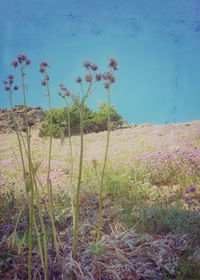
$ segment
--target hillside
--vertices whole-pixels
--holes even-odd
[[[62,265],[62,279],[69,279],[69,273],[72,264],[76,273],[76,279],[99,279],[116,279],[158,280],[167,279],[199,279],[200,257],[199,251],[200,241],[200,145],[200,121],[193,122],[162,125],[143,124],[133,127],[112,131],[111,135],[104,189],[103,222],[101,243],[95,246],[95,239],[98,220],[98,204],[99,182],[105,150],[107,132],[91,133],[84,136],[84,163],[80,199],[79,239],[77,253],[78,258],[76,263],[71,259],[72,239],[72,212],[70,198],[76,190],[80,147],[80,136],[72,136],[72,143],[74,167],[73,184],[70,188],[70,151],[67,137],[62,145],[59,139],[53,139],[53,145],[50,176],[52,185],[54,210],[57,231],[61,240],[60,248]],[[0,134],[0,191],[1,197],[0,201],[2,208],[7,214],[12,191],[15,197],[14,206],[9,212],[9,218],[0,213],[1,236],[0,245],[1,252],[7,248],[7,241],[13,232],[12,228],[19,216],[19,210],[23,213],[20,217],[20,226],[17,231],[19,239],[18,244],[23,244],[23,249],[9,249],[12,253],[6,269],[4,263],[0,264],[2,270],[1,279],[14,279],[14,276],[26,278],[27,248],[25,237],[28,231],[28,223],[29,219],[26,194],[22,177],[22,170],[15,133]],[[41,184],[39,188],[41,206],[45,214],[47,196],[46,189],[46,168],[48,160],[48,154],[49,138],[38,138],[38,129],[33,129],[31,138],[32,150],[32,159],[34,163],[41,162],[37,174]],[[34,246],[33,274],[38,277],[35,273],[42,275],[38,247]],[[48,239],[48,254],[51,259],[52,242],[49,234]],[[55,279],[61,279],[55,263],[53,270]],[[51,228],[49,220],[45,220],[47,231]],[[94,260],[95,253],[98,259]]]

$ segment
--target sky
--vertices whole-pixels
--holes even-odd
[[[79,86],[75,81],[78,75],[84,77],[85,71],[81,62],[88,60],[98,65],[100,73],[107,71],[108,59],[114,57],[119,64],[119,69],[115,74],[117,82],[111,86],[111,102],[117,110],[128,123],[148,123],[159,124],[179,122],[187,122],[200,119],[200,0],[81,0],[0,0],[0,80],[5,80],[9,74],[14,74],[16,84],[21,88],[13,94],[14,104],[23,104],[19,71],[10,66],[10,62],[14,60],[18,54],[25,54],[31,61],[31,65],[26,68],[25,82],[29,87],[27,102],[29,106],[40,106],[44,109],[48,109],[48,100],[45,94],[45,88],[41,86],[42,75],[39,71],[39,64],[43,61],[51,62],[48,71],[50,78],[50,88],[53,107],[64,107],[63,99],[58,96],[59,84],[63,82],[70,91],[80,92]],[[87,105],[93,110],[97,110],[99,102],[107,99],[106,92],[101,82],[87,101]],[[4,86],[1,82],[0,89],[0,108],[9,108],[9,94],[4,90]]]

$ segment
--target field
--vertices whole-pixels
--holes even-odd
[[[52,188],[53,205],[55,224],[59,239],[59,249],[61,257],[62,275],[58,270],[54,245],[52,241],[51,224],[46,208],[47,194],[45,189],[48,156],[49,138],[37,138],[38,130],[31,131],[32,160],[39,165],[37,175],[41,183],[39,189],[39,196],[47,234],[48,246],[48,258],[51,265],[51,279],[69,279],[71,269],[75,270],[77,279],[150,279],[200,279],[200,125],[200,121],[194,121],[189,123],[158,125],[145,124],[135,127],[111,131],[109,152],[105,178],[103,200],[103,220],[101,242],[95,244],[98,221],[98,199],[100,179],[106,144],[106,132],[86,134],[84,138],[84,150],[83,173],[81,185],[79,228],[77,252],[77,262],[73,261],[71,253],[72,248],[73,222],[71,199],[75,193],[77,183],[79,160],[80,136],[72,136],[72,145],[74,165],[73,183],[70,187],[70,151],[67,137],[62,145],[60,139],[53,139],[53,145],[50,176]],[[0,139],[0,244],[0,279],[27,279],[28,251],[29,212],[17,139],[15,134],[1,134]],[[32,274],[33,279],[44,279],[42,270],[37,242],[37,234],[33,231],[33,247]],[[36,221],[39,225],[39,216],[36,214]]]

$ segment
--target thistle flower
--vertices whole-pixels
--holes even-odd
[[[18,66],[18,62],[17,61],[13,61],[10,63],[11,65],[12,66],[15,68]]]
[[[7,85],[7,81],[3,80],[3,84],[6,85]]]
[[[7,91],[11,90],[10,89],[10,87],[6,86],[5,89]]]
[[[46,86],[46,81],[44,80],[42,80],[41,83],[42,86]]]
[[[95,79],[96,77],[96,81],[101,81],[102,79],[102,75],[103,74],[99,73],[97,75],[96,73]]]
[[[50,67],[49,64],[51,63],[47,62],[41,62],[41,64],[40,65],[46,68],[46,67]]]
[[[104,83],[104,88],[107,89],[109,88],[109,83],[105,82],[107,83]]]
[[[113,76],[112,76],[111,72],[106,72],[106,74],[105,72],[103,76],[104,80],[111,80]]]
[[[86,82],[90,82],[91,83],[93,78],[91,74],[86,74],[85,76],[85,80]]]
[[[119,68],[117,61],[116,62],[115,58],[109,58],[110,63],[109,61],[109,67],[113,68],[113,70],[118,70]]]
[[[91,65],[90,67],[92,71],[97,71],[98,70],[98,66],[95,64]]]
[[[65,89],[65,85],[62,83],[59,85],[61,90],[64,90]]]
[[[83,66],[87,69],[88,69],[92,66],[91,65],[90,61],[86,60],[84,61],[83,62]]]
[[[26,60],[26,55],[19,54],[17,57],[18,61],[20,64],[25,60]]]
[[[17,85],[15,85],[14,88],[14,90],[18,90],[19,89]]]
[[[111,83],[115,83],[116,81],[116,77],[112,76],[111,81]]]
[[[39,72],[44,73],[45,71],[45,67],[40,64],[40,67]]]
[[[26,65],[30,65],[31,62],[30,61],[27,57],[26,59],[25,57]]]
[[[81,83],[82,81],[81,77],[79,77],[81,76],[77,77],[76,81],[77,83]]]
[[[13,80],[14,79],[13,75],[9,75],[8,78],[9,79]]]

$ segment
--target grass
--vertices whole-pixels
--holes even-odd
[[[119,234],[126,230],[134,228],[135,232],[142,235],[148,234],[152,236],[187,236],[187,247],[178,253],[179,259],[174,274],[162,270],[163,279],[199,279],[199,264],[197,256],[197,249],[200,245],[200,218],[198,210],[200,206],[199,192],[200,188],[200,166],[199,145],[196,141],[197,136],[194,132],[200,125],[196,123],[189,126],[181,126],[177,128],[179,135],[171,134],[171,128],[164,127],[165,135],[159,137],[159,132],[163,132],[163,126],[142,127],[111,132],[110,150],[108,158],[108,165],[105,174],[103,201],[103,217],[102,234],[110,235],[113,230]],[[1,234],[6,240],[10,236],[16,223],[20,208],[23,211],[19,221],[22,225],[17,229],[17,233],[24,247],[24,254],[27,250],[28,224],[29,219],[24,192],[22,186],[21,169],[17,160],[12,161],[11,146],[15,154],[15,160],[19,157],[15,136],[11,134],[0,135],[0,140],[5,149],[1,149],[2,157],[0,164],[1,170],[0,174],[1,194],[0,203],[4,213],[0,213]],[[101,254],[97,258],[103,257],[106,252],[102,251],[104,244],[94,245],[95,237],[98,220],[98,192],[100,176],[102,168],[105,145],[99,145],[106,140],[106,133],[93,134],[85,135],[85,151],[83,173],[81,184],[82,191],[80,198],[80,231],[79,236],[88,241],[88,250],[95,255]],[[54,139],[52,149],[52,168],[50,174],[52,185],[55,224],[63,245],[69,240],[72,233],[72,212],[70,204],[70,192],[73,192],[73,184],[70,188],[70,163],[67,159],[70,153],[67,141],[63,142],[63,147],[58,139]],[[42,160],[41,167],[38,172],[38,176],[42,179],[47,161],[42,152],[43,148],[47,146],[48,139],[37,139],[37,131],[32,130],[32,140],[36,147],[33,156],[35,162]],[[5,273],[9,270],[9,263],[18,253],[10,247],[6,246],[1,254],[1,267]],[[50,225],[44,202],[47,197],[46,191],[39,187],[42,212],[45,220],[48,244],[52,242],[51,236],[49,235]],[[74,184],[78,173],[78,149],[79,145],[78,136],[73,136],[72,140],[74,151]],[[34,231],[33,238],[33,248],[37,249],[37,239]],[[194,185],[196,186],[196,191],[187,193],[187,189]],[[11,206],[12,191],[14,199],[13,209]],[[131,146],[126,146],[129,140],[133,142]],[[173,146],[178,146],[178,150],[172,150]],[[172,163],[171,156],[175,156]],[[64,160],[62,151],[65,151]],[[166,163],[160,168],[162,162]],[[191,146],[187,144],[192,141]],[[37,214],[36,219],[40,220]],[[124,137],[128,141],[123,141]],[[9,228],[5,229],[6,224]],[[6,215],[9,210],[10,214]]]

